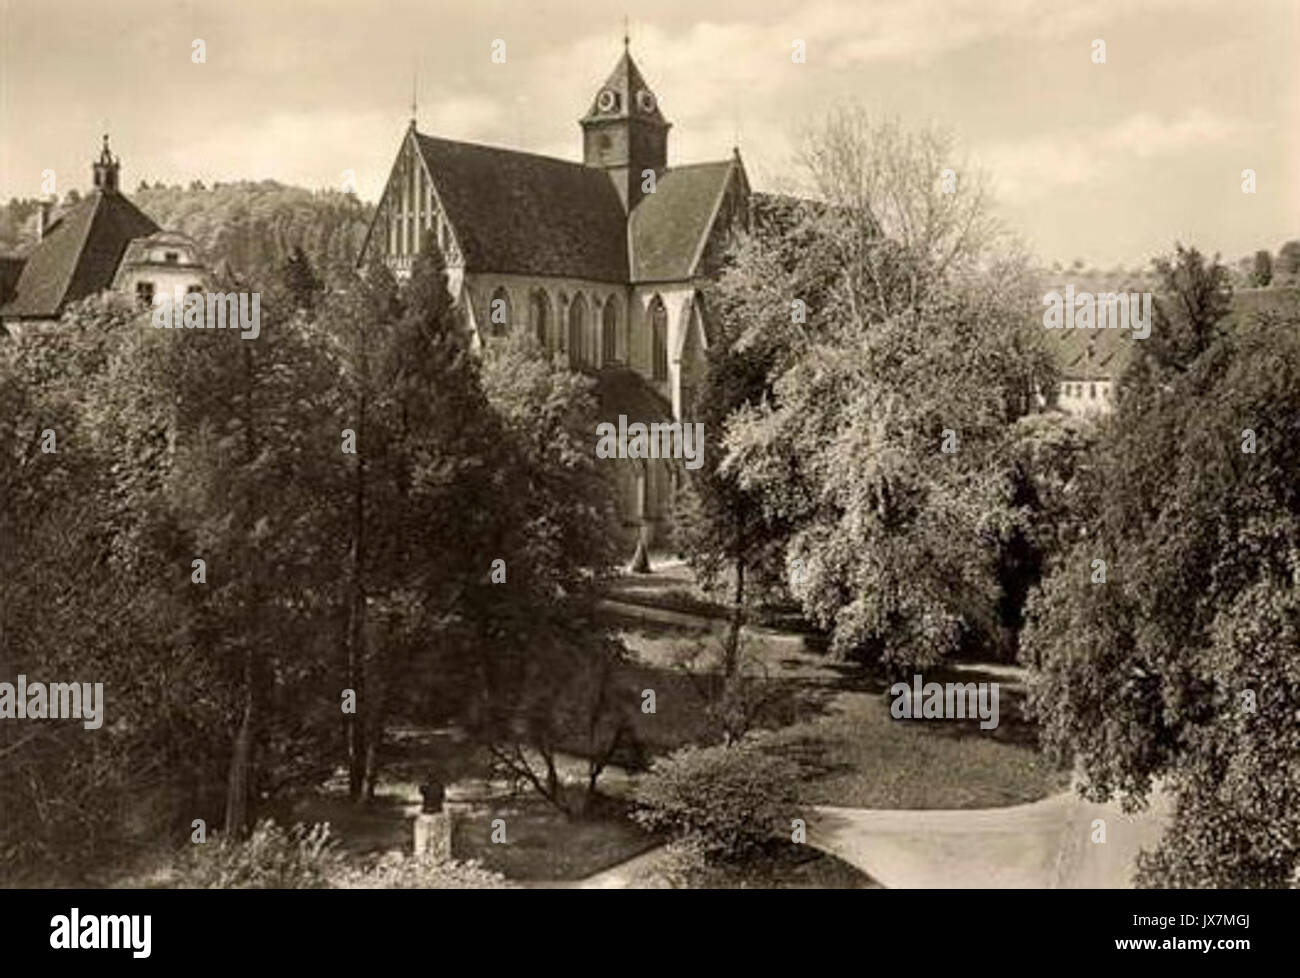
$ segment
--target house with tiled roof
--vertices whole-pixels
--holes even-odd
[[[670,167],[667,163],[670,124],[624,43],[623,54],[581,118],[581,162],[441,138],[418,131],[414,118],[403,139],[362,249],[360,264],[380,255],[399,278],[407,275],[427,233],[433,236],[448,265],[448,284],[478,345],[513,331],[526,330],[545,350],[598,377],[597,392],[609,421],[617,422],[617,404],[636,404],[642,420],[689,421],[708,341],[700,289],[719,266],[733,222],[745,214],[751,190],[738,150],[722,160]],[[667,519],[673,489],[681,475],[680,466],[655,462],[634,467],[623,483],[623,514],[628,525],[657,527]]]
[[[1120,379],[1135,354],[1136,346],[1145,340],[1136,339],[1131,329],[1098,328],[1094,329],[1055,329],[1047,331],[1048,342],[1060,374],[1054,398],[1042,397],[1043,402],[1072,415],[1085,416],[1109,413],[1114,407]],[[1240,328],[1255,316],[1294,314],[1300,309],[1300,289],[1283,287],[1268,289],[1253,288],[1234,290],[1230,309],[1220,328],[1231,330]],[[1135,292],[1135,286],[1120,287],[1110,283],[1086,282],[1076,291],[1094,294]],[[1042,328],[1036,319],[1035,328]]]
[[[1132,330],[1108,329],[1053,330],[1054,351],[1059,373],[1056,406],[1069,414],[1082,415],[1107,413],[1113,409],[1117,383],[1133,354],[1134,344],[1143,341],[1134,339]]]
[[[76,203],[56,213],[45,203],[38,214],[38,241],[24,258],[6,260],[0,271],[0,323],[11,334],[55,324],[69,303],[114,287],[149,302],[155,289],[170,291],[175,284],[187,290],[199,288],[203,280],[202,267],[193,241],[163,230],[119,191],[120,161],[110,151],[106,134],[100,156],[92,165],[94,188]],[[125,260],[156,252],[160,267],[148,275],[122,275]],[[168,241],[167,249],[149,249],[137,242],[161,240],[160,236]]]
[[[204,291],[209,277],[206,263],[196,242],[189,236],[175,230],[160,230],[149,235],[131,240],[122,256],[111,287],[122,294],[135,296],[142,305],[151,305],[154,294],[174,294],[177,289],[184,294]]]

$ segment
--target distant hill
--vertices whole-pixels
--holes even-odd
[[[178,230],[195,239],[213,267],[225,259],[236,270],[248,273],[281,266],[297,245],[303,248],[319,275],[333,264],[355,262],[373,209],[350,194],[333,191],[313,191],[269,181],[215,184],[210,190],[197,185],[190,188],[164,187],[140,189],[128,196],[163,228]]]
[[[226,260],[234,270],[248,274],[279,268],[298,245],[303,248],[319,276],[334,264],[355,262],[374,207],[338,191],[313,191],[269,181],[223,183],[208,189],[197,183],[188,187],[146,187],[125,195],[164,229],[181,231],[196,240],[212,268]],[[0,210],[0,254],[26,255],[36,244],[38,199],[13,199]],[[50,211],[51,221],[75,198],[71,195]]]

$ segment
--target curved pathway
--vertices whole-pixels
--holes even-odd
[[[850,863],[889,888],[1131,888],[1138,850],[1155,846],[1168,823],[1172,807],[1167,795],[1155,791],[1147,811],[1127,816],[1117,803],[1093,804],[1070,791],[1033,803],[1001,808],[964,810],[877,810],[818,806],[808,825],[809,843]],[[1105,842],[1093,842],[1097,818],[1105,822]]]

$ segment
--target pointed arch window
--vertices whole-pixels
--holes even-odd
[[[690,306],[686,338],[686,347],[681,364],[681,372],[679,376],[680,394],[680,408],[683,418],[694,414],[695,400],[702,372],[703,326],[698,305],[693,301]]]
[[[529,303],[529,316],[532,332],[538,343],[544,349],[549,349],[550,343],[548,316],[549,304],[545,293],[539,289],[531,293]]]
[[[569,309],[568,348],[570,368],[575,368],[586,364],[587,343],[585,338],[587,313],[586,302],[585,298],[580,294],[574,298]]]
[[[498,287],[492,294],[488,307],[488,334],[497,338],[506,336],[510,330],[512,322],[512,311],[509,296],[504,287]]]
[[[615,298],[611,295],[605,302],[602,319],[600,361],[602,365],[613,363],[618,359],[616,347],[618,327],[618,316]]]
[[[666,381],[668,377],[668,354],[667,350],[668,338],[667,310],[662,300],[657,294],[652,300],[650,307],[652,354],[652,378],[656,381]]]

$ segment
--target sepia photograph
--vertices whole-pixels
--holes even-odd
[[[0,887],[16,953],[97,952],[76,961],[186,963],[199,914],[307,914],[327,929],[386,914],[366,891],[765,890],[781,918],[817,892],[842,929],[863,912],[907,942],[933,934],[900,895],[851,891],[923,890],[982,929],[1052,911],[1100,920],[1079,939],[1106,961],[1158,950],[1236,962],[1286,935],[1283,908],[1265,898],[1300,886],[1300,10],[1297,0],[750,0],[608,4],[585,0],[0,0]],[[630,928],[632,912],[712,914],[715,895],[620,896],[583,926]],[[471,926],[473,911],[427,893],[399,897],[404,928]],[[561,922],[578,907],[521,892],[478,907]]]

